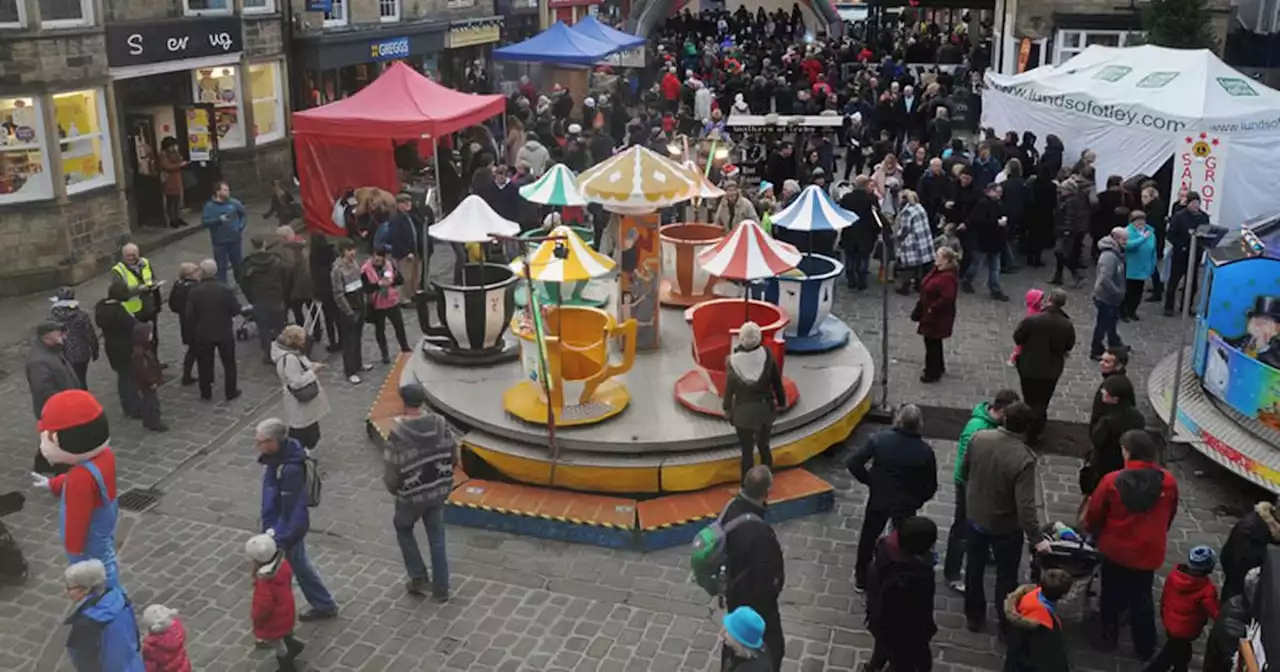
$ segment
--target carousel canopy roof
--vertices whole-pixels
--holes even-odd
[[[692,174],[698,177],[699,187],[698,197],[702,199],[715,199],[724,196],[725,192],[720,188],[709,181],[704,174],[697,169],[696,164],[692,161],[685,161],[683,167]]]
[[[617,30],[602,23],[592,16],[587,16],[574,24],[570,29],[594,39],[619,46],[626,49],[637,47],[645,44],[645,38]]]
[[[803,190],[792,204],[771,218],[773,225],[794,231],[834,231],[848,227],[858,220],[858,216],[854,213],[838,206],[824,189],[815,185],[810,185]]]
[[[459,243],[486,242],[493,236],[514,236],[520,232],[519,225],[498,215],[480,196],[469,195],[450,213],[442,220],[428,229],[428,235],[441,241]]]
[[[587,202],[600,203],[610,210],[639,212],[651,211],[695,198],[699,195],[700,180],[680,165],[640,145],[633,146],[578,175],[578,186]]]
[[[578,188],[576,175],[564,164],[555,164],[537,181],[519,188],[520,195],[530,202],[546,205],[561,206],[585,206],[586,202]]]
[[[778,276],[795,267],[801,262],[802,255],[792,246],[772,238],[754,221],[745,220],[736,226],[730,234],[714,246],[700,253],[698,259],[702,268],[711,275],[733,280],[754,280]]]
[[[591,249],[573,229],[567,226],[558,226],[549,233],[548,237],[560,237],[564,240],[547,240],[540,245],[528,256],[528,264],[532,280],[544,282],[575,282],[601,277],[610,273],[617,266],[614,260]],[[519,259],[510,265],[519,276],[524,277],[524,260]],[[556,254],[557,245],[564,245],[568,254],[563,258],[559,258]]]
[[[609,42],[602,41],[581,32],[575,32],[561,21],[557,21],[545,31],[527,40],[493,50],[493,59],[498,60],[507,60],[566,64],[571,65],[593,65],[613,53],[623,50],[622,46]]]

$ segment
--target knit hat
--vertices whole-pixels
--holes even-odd
[[[101,405],[89,392],[81,390],[67,390],[51,396],[43,407],[37,428],[42,435],[41,452],[50,462],[60,464],[75,464],[89,460],[105,449],[110,438],[109,422]]]
[[[277,553],[277,546],[275,541],[271,536],[264,534],[260,534],[252,537],[245,543],[245,551],[247,556],[252,560],[260,564],[270,563]]]
[[[594,98],[587,96],[583,101],[583,106],[589,108],[593,108],[596,106],[596,102]]]
[[[747,349],[753,349],[759,346],[762,341],[762,333],[758,323],[749,321],[742,324],[738,334],[740,344]]]
[[[751,649],[761,649],[763,645],[763,636],[765,625],[763,618],[751,607],[742,606],[725,615],[723,623],[725,630],[734,640]]]
[[[143,611],[140,624],[145,631],[152,633],[162,633],[168,630],[177,614],[177,610],[170,609],[160,604],[153,604],[146,607]]]
[[[1192,570],[1205,575],[1212,573],[1216,564],[1216,553],[1211,547],[1204,545],[1200,545],[1191,549],[1188,556],[1188,567]]]

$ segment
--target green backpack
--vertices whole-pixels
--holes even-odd
[[[695,537],[692,543],[691,564],[695,582],[711,596],[716,597],[724,595],[726,590],[725,577],[727,566],[727,537],[732,531],[747,523],[765,523],[760,517],[749,513],[738,516],[726,524],[722,521],[733,499],[713,522],[701,530]]]

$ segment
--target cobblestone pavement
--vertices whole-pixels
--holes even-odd
[[[335,411],[321,423],[325,436],[318,451],[327,472],[323,504],[314,511],[309,545],[313,558],[343,608],[339,620],[299,627],[309,645],[303,659],[310,670],[504,670],[615,671],[716,670],[717,611],[690,580],[685,548],[645,554],[565,544],[453,527],[448,530],[454,600],[444,606],[412,599],[403,594],[403,572],[391,525],[391,502],[381,486],[379,456],[364,434],[363,420],[386,368],[378,367],[363,386],[349,386],[331,367],[322,377]],[[234,402],[202,403],[194,390],[170,381],[161,392],[164,414],[174,431],[159,436],[121,418],[105,362],[94,363],[89,380],[113,420],[113,444],[120,457],[121,488],[156,487],[164,493],[158,505],[144,514],[122,513],[122,579],[138,607],[157,600],[179,609],[186,620],[195,669],[212,672],[274,669],[267,653],[253,650],[248,617],[251,580],[241,546],[256,524],[260,471],[253,458],[252,425],[276,411],[280,391],[252,344],[237,344],[244,396]],[[778,525],[789,576],[782,609],[788,641],[786,671],[849,670],[868,659],[872,642],[864,627],[862,599],[852,591],[852,565],[866,494],[842,469],[842,451],[809,466],[837,487],[836,511]],[[922,356],[906,316],[910,303],[895,294],[892,304],[892,399],[964,408],[1016,379],[1003,363],[1020,305],[993,303],[980,295],[963,297],[956,337],[948,341],[949,378],[927,390],[915,380]],[[25,511],[4,519],[32,562],[32,578],[24,587],[0,589],[0,669],[24,672],[69,669],[61,659],[67,603],[60,597],[64,561],[56,536],[56,503],[33,495]],[[1183,503],[1170,534],[1169,562],[1179,559],[1196,543],[1220,544],[1233,521],[1214,512],[1221,504],[1239,506],[1243,496],[1235,482],[1193,455],[1173,465],[1182,485]],[[994,637],[965,631],[959,598],[940,584],[937,595],[936,670],[999,669],[1001,652]],[[0,491],[23,488],[35,442],[25,381],[19,373],[0,380],[0,422],[14,429],[0,437],[0,452],[9,468],[0,471]],[[1075,459],[1041,457],[1040,487],[1047,518],[1070,520],[1078,503]],[[1096,377],[1083,351],[1073,362],[1054,408],[1056,418],[1082,420]],[[1074,606],[1064,609],[1077,670],[1137,670],[1124,650],[1115,658],[1089,653],[1084,636],[1085,614]],[[1137,347],[1135,383],[1168,346],[1170,323],[1156,316],[1123,331]],[[879,296],[841,296],[838,311],[878,353]],[[954,510],[950,476],[955,444],[936,440],[942,489],[925,510],[945,532]],[[179,359],[176,321],[166,318],[162,323],[162,356],[171,363]],[[1091,319],[1083,291],[1075,291],[1073,311],[1082,340]],[[1020,296],[1033,275],[1006,276],[1008,293]]]

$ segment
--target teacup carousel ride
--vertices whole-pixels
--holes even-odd
[[[715,290],[719,279],[705,272],[697,262],[697,254],[712,247],[725,238],[725,232],[722,227],[703,222],[686,222],[663,226],[660,230],[662,261],[661,301],[663,305],[685,307],[716,298]],[[724,191],[709,182],[703,174],[699,173],[692,162],[685,162],[684,167],[698,178],[698,193],[688,211],[701,214],[703,202],[724,196]]]
[[[576,175],[565,164],[555,164],[548,169],[544,175],[534,182],[519,188],[520,195],[528,202],[558,207],[563,214],[564,208],[581,208],[587,205],[578,189]],[[532,239],[547,237],[554,226],[544,226],[520,234],[519,238]],[[574,232],[588,244],[593,244],[593,230],[586,227],[573,226]],[[525,249],[522,253],[532,252],[540,243],[535,241],[525,242]]]
[[[532,286],[540,301],[545,305],[585,306],[599,308],[610,308],[615,298],[617,283],[616,271],[604,275],[576,281],[550,281],[534,280]],[[562,164],[554,164],[539,180],[520,188],[521,196],[532,203],[554,206],[563,209],[569,207],[584,207],[586,203],[577,186],[576,177],[571,170]],[[543,238],[551,237],[553,227],[542,227],[519,234],[522,244],[520,254],[533,255],[544,243]],[[582,227],[570,227],[578,239],[590,246],[593,241],[593,229]],[[523,310],[528,304],[527,289],[522,283],[515,292],[516,305]]]

